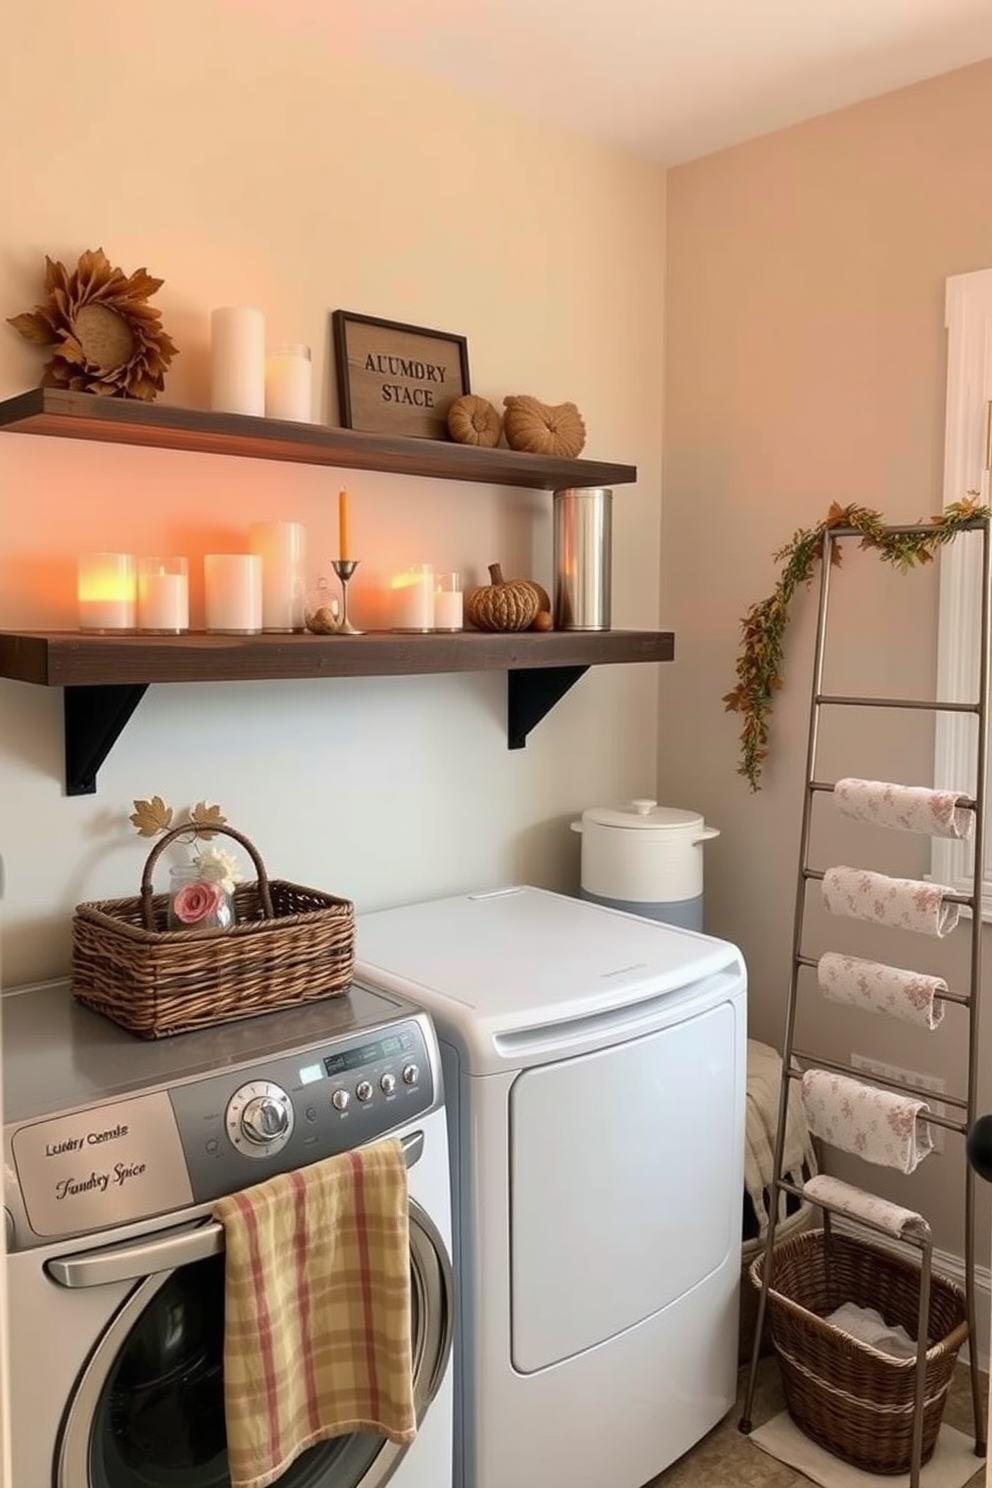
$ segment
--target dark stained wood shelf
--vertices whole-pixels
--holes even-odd
[[[665,662],[674,659],[673,633],[613,630],[600,632],[405,634],[378,631],[358,636],[184,634],[176,637],[68,632],[0,632],[0,678],[64,689],[66,794],[92,794],[98,770],[151,683],[213,682],[505,671],[508,679],[508,742],[511,749],[525,746],[527,735],[592,664]]]
[[[637,481],[635,466],[578,459],[568,460],[519,453],[506,449],[483,449],[446,441],[373,434],[315,424],[297,423],[91,395],[50,388],[37,388],[0,402],[0,431],[71,438],[273,460],[496,485],[551,490],[570,487],[615,486]]]

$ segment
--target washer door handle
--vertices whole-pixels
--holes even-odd
[[[80,1288],[137,1280],[209,1258],[224,1252],[224,1226],[213,1220],[194,1227],[187,1226],[74,1255],[54,1258],[46,1263],[45,1270],[52,1280],[67,1288]],[[417,1130],[402,1139],[403,1152],[408,1170],[420,1159],[424,1148],[424,1133]]]

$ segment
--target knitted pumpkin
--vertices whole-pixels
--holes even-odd
[[[448,410],[447,419],[448,430],[453,440],[460,443],[493,449],[498,445],[502,431],[502,418],[498,411],[488,400],[476,395],[466,394],[455,399]]]
[[[547,405],[530,396],[505,396],[504,434],[512,450],[563,458],[576,458],[584,447],[586,434],[584,421],[575,404],[570,402],[554,406]]]
[[[466,612],[469,622],[478,629],[486,631],[524,631],[532,625],[542,605],[541,595],[545,592],[528,580],[505,580],[498,562],[488,566],[492,582],[488,585],[471,590],[466,597]]]

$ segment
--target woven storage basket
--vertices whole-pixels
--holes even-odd
[[[354,963],[354,907],[351,901],[288,882],[269,879],[258,851],[248,838],[226,826],[210,827],[211,832],[233,838],[248,852],[257,873],[257,882],[237,885],[234,894],[236,923],[228,929],[167,929],[168,894],[153,894],[152,875],[161,852],[172,840],[189,834],[188,825],[164,834],[147,858],[138,897],[79,904],[72,922],[72,992],[79,1001],[142,1038],[159,1038],[236,1019],[259,1015],[344,992],[351,981]]]
[[[790,1415],[806,1435],[842,1460],[872,1474],[906,1474],[911,1467],[916,1360],[893,1358],[826,1323],[825,1317],[845,1302],[876,1308],[890,1325],[902,1325],[913,1338],[917,1328],[919,1267],[906,1258],[834,1231],[828,1245],[823,1230],[811,1230],[788,1241],[774,1250],[766,1313],[780,1364],[785,1398]],[[922,1462],[928,1461],[933,1452],[958,1351],[968,1334],[965,1295],[959,1287],[932,1273],[926,1361]],[[761,1288],[764,1254],[755,1259],[749,1271],[754,1288]]]

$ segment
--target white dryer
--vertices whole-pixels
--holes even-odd
[[[358,978],[403,996],[430,1010],[441,1042],[451,1143],[457,1312],[455,1356],[455,1488],[605,1488],[638,1488],[686,1451],[729,1410],[735,1399],[746,1063],[746,975],[741,953],[732,944],[528,886],[362,914],[357,925]]]

